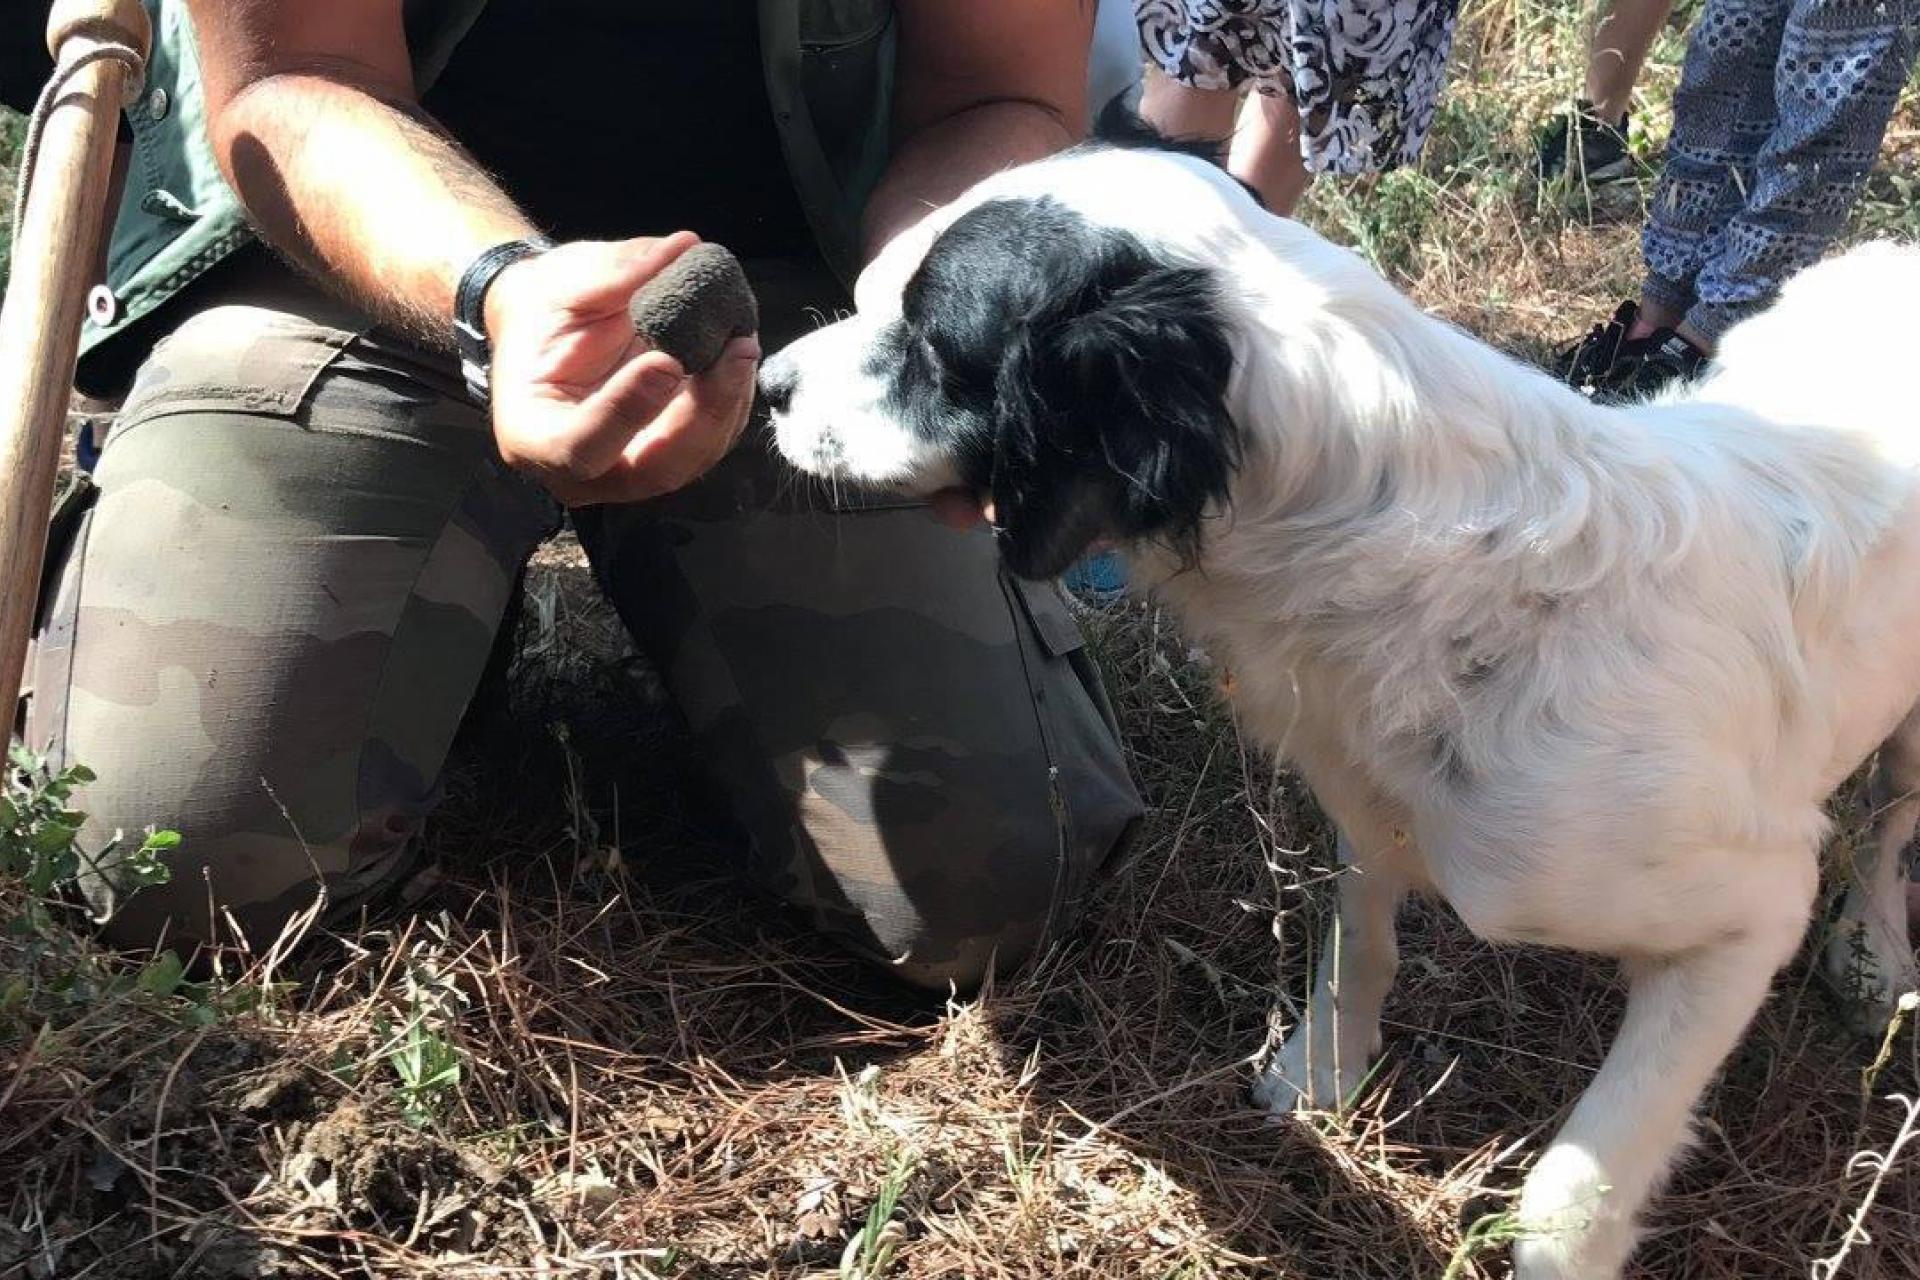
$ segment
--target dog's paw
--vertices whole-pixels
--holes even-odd
[[[1296,1029],[1262,1068],[1251,1090],[1254,1101],[1277,1116],[1303,1110],[1337,1110],[1358,1090],[1364,1078],[1366,1062],[1341,1063],[1338,1073],[1327,1059],[1333,1056],[1330,1046],[1316,1046],[1318,1061],[1310,1061],[1304,1027]]]
[[[1254,1103],[1274,1115],[1281,1116],[1311,1108],[1304,1089],[1295,1085],[1278,1066],[1277,1058],[1262,1066],[1250,1090]]]
[[[1544,1153],[1525,1183],[1518,1208],[1512,1252],[1514,1280],[1616,1280],[1632,1248],[1635,1236],[1632,1224],[1615,1209],[1609,1179],[1587,1150],[1571,1144],[1555,1144]]]

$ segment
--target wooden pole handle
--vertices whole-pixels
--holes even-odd
[[[49,15],[48,40],[58,75],[72,76],[50,106],[39,135],[31,189],[14,236],[11,275],[0,311],[0,714],[10,728],[15,715],[38,591],[54,485],[78,347],[83,302],[103,221],[115,139],[129,68],[120,59],[100,58],[79,66],[105,43],[125,45],[145,60],[151,45],[151,22],[138,0],[55,0]]]
[[[151,50],[151,21],[141,0],[54,0],[50,7],[47,29],[47,48],[58,67],[62,59],[82,51],[78,41],[109,41],[125,45],[135,50],[144,62]]]

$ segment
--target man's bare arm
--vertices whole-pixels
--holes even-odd
[[[1085,134],[1087,65],[1096,5],[1088,0],[900,0],[901,29],[893,120],[894,151],[888,169],[870,200],[863,221],[863,257],[870,260],[886,243],[935,208],[993,172],[1051,154],[1079,140]]]
[[[533,225],[476,163],[420,113],[402,23],[402,0],[332,0],[328,4],[276,3],[271,0],[192,0],[190,7],[202,51],[210,133],[223,169],[262,235],[278,249],[349,293],[370,313],[438,346],[448,344],[454,289],[465,266],[486,247],[534,233]]]
[[[210,133],[223,169],[264,238],[383,320],[403,327],[425,343],[449,346],[455,293],[463,271],[483,250],[535,230],[503,190],[419,111],[399,0],[189,0],[200,45]],[[691,379],[671,356],[648,350],[634,335],[625,304],[632,293],[695,240],[682,236],[570,244],[505,269],[487,296],[485,322],[493,347],[492,420],[501,455],[571,505],[634,500],[680,488],[718,460],[744,424],[752,399],[758,345],[738,338],[715,367]]]

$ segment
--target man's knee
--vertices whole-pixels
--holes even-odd
[[[102,457],[98,500],[51,569],[53,597],[40,626],[27,743],[98,775],[74,799],[91,817],[82,837],[89,850],[152,826],[180,831],[171,882],[132,893],[124,863],[91,875],[85,888],[116,941],[147,947],[166,929],[183,942],[221,938],[230,916],[256,946],[311,905],[322,882],[334,907],[350,901],[392,871],[432,800],[444,756],[487,658],[518,568],[553,518],[547,502],[489,461],[482,417],[468,405],[420,396],[403,361],[384,373],[342,363],[340,333],[295,321],[257,325],[247,312],[181,330],[144,373]],[[213,339],[232,325],[237,350],[222,354]]]
[[[890,914],[877,924],[890,969],[904,982],[929,990],[971,993],[991,974],[1003,978],[1021,969],[1074,913],[1078,902],[1070,881],[1081,880],[1060,868],[1059,840],[1046,830],[1035,830],[1030,839],[1011,843],[986,863],[968,868],[968,850],[942,850],[959,872],[944,891],[921,894],[911,902],[910,913]]]
[[[160,856],[166,879],[154,884],[140,869],[128,846],[139,847],[137,833],[80,877],[79,886],[107,942],[119,949],[141,950],[165,946],[184,956],[209,945],[240,946],[259,953],[271,946],[300,911],[299,898],[310,905],[319,887],[300,845],[265,836],[239,836],[195,841],[192,851],[184,844]],[[88,835],[93,835],[119,814],[105,809],[106,821],[90,821]]]
[[[582,523],[582,539],[628,624],[654,656],[700,743],[702,760],[752,845],[755,877],[811,914],[816,923],[920,986],[973,985],[990,969],[1006,974],[1044,944],[1142,807],[1098,679],[1071,614],[1058,592],[1005,578],[989,535],[955,536],[914,510],[884,508],[823,514],[781,499],[764,449],[742,448],[706,480],[644,515],[612,509]]]
[[[927,812],[914,822],[885,802],[890,789],[881,786],[870,822],[849,822],[845,813],[830,806],[811,805],[804,818],[811,841],[810,869],[785,884],[788,896],[813,913],[822,926],[880,962],[903,981],[929,990],[971,992],[990,974],[1005,978],[1030,961],[1074,919],[1089,887],[1129,830],[1136,808],[1062,790],[1062,773],[1033,769],[1027,783],[975,795],[968,812]]]
[[[424,805],[376,812],[342,810],[345,830],[303,829],[282,810],[237,809],[221,803],[218,793],[199,793],[189,775],[166,768],[163,760],[149,775],[103,775],[77,798],[89,815],[79,838],[84,849],[109,851],[84,868],[77,883],[107,942],[126,950],[167,946],[184,955],[209,944],[263,953],[290,930],[336,918],[399,884],[414,867]],[[156,824],[182,834],[178,845],[143,858],[139,853],[145,829]],[[156,863],[165,871],[157,881],[148,869]]]

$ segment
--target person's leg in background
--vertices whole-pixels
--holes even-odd
[[[1770,304],[1782,283],[1823,256],[1841,234],[1881,148],[1892,112],[1920,49],[1920,0],[1795,0],[1790,9],[1770,76],[1774,123],[1754,158],[1750,185],[1695,276],[1692,301],[1674,327],[1698,348],[1711,354],[1727,329]]]
[[[1597,22],[1591,39],[1585,85],[1587,103],[1600,118],[1623,130],[1631,105],[1631,97],[1653,42],[1673,9],[1673,0],[1612,0]]]
[[[1211,61],[1182,66],[1182,79],[1169,74],[1160,64],[1147,68],[1141,116],[1162,133],[1172,138],[1197,138],[1220,141],[1224,167],[1258,192],[1264,204],[1273,212],[1290,216],[1313,179],[1302,159],[1298,116],[1290,99],[1276,87],[1264,85],[1250,92],[1245,73]],[[1142,33],[1150,57],[1157,44],[1150,17],[1143,22]],[[1213,52],[1224,58],[1223,47]]]
[[[581,540],[624,621],[654,658],[693,728],[704,762],[747,838],[750,874],[825,930],[918,986],[971,988],[992,966],[1004,974],[1046,943],[1142,810],[1090,659],[1056,589],[1015,583],[1003,574],[989,534],[959,535],[937,525],[922,506],[813,491],[780,463],[755,429],[714,473],[678,495],[650,504],[576,511]],[[811,310],[845,303],[824,266],[748,263],[761,303],[762,341],[770,352],[813,324]]]
[[[1267,0],[1241,30],[1237,47],[1242,63],[1261,97],[1268,166],[1263,172],[1271,206],[1288,211],[1315,174],[1367,177],[1418,162],[1437,112],[1446,77],[1458,7],[1454,0],[1418,5],[1383,6],[1358,0]],[[1356,30],[1368,32],[1364,41],[1351,37]]]
[[[1240,89],[1196,88],[1173,79],[1157,68],[1147,69],[1140,110],[1143,117],[1163,134],[1175,138],[1196,138],[1228,142],[1234,133],[1243,95]]]
[[[1753,187],[1755,160],[1777,125],[1774,76],[1790,6],[1788,0],[1708,0],[1689,38],[1680,84],[1674,97],[1674,123],[1662,172],[1642,234],[1642,252],[1646,270],[1639,313],[1629,339],[1640,339],[1657,329],[1677,327],[1694,301],[1697,276],[1721,250],[1726,230]]]
[[[1673,0],[1613,0],[1600,14],[1590,38],[1583,97],[1550,124],[1540,140],[1537,175],[1546,182],[1565,174],[1592,184],[1630,175],[1631,167],[1627,146],[1627,132],[1632,95],[1650,48],[1673,8]]]
[[[1264,85],[1246,95],[1228,159],[1228,170],[1255,189],[1270,212],[1291,217],[1315,176],[1304,166],[1299,115],[1291,99],[1282,92]]]
[[[1597,326],[1560,356],[1558,373],[1571,385],[1608,400],[1636,399],[1698,371],[1705,354],[1676,329],[1694,303],[1697,277],[1720,250],[1728,226],[1752,189],[1756,159],[1776,125],[1774,74],[1791,0],[1708,0],[1690,35],[1680,83],[1674,98],[1674,122],[1662,170],[1640,237],[1644,272],[1640,299],[1623,302],[1608,323]]]
[[[346,912],[407,873],[421,820],[435,801],[441,762],[484,666],[521,563],[556,520],[547,498],[498,464],[485,415],[461,398],[454,367],[353,336],[358,322],[274,265],[261,262],[263,282],[189,318],[146,362],[102,454],[96,501],[51,577],[50,604],[37,640],[24,741],[99,775],[75,800],[89,817],[81,842],[96,850],[116,831],[168,826],[182,832],[169,883],[125,895],[111,864],[82,880],[111,942],[131,948],[230,941],[229,917],[257,952],[325,888],[330,911]]]
[[[1196,88],[1180,83],[1156,69],[1148,70],[1141,115],[1167,137],[1221,139],[1225,168],[1258,191],[1264,204],[1275,213],[1290,215],[1313,179],[1301,159],[1298,115],[1284,94]]]

